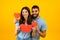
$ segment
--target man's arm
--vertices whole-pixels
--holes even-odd
[[[40,31],[40,29],[39,31],[37,27],[37,32],[40,36],[44,38],[46,35],[46,30]]]
[[[36,28],[37,33],[42,37],[44,38],[46,35],[46,28],[47,30],[45,21],[43,21],[40,29]]]

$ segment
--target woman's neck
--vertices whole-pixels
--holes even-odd
[[[25,18],[25,21],[27,21],[27,18]]]
[[[27,19],[25,19],[25,25],[27,25]]]
[[[25,23],[27,23],[27,18],[25,18]]]

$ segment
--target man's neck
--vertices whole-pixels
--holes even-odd
[[[41,17],[39,16],[35,19],[39,19]]]

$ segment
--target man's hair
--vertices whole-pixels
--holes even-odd
[[[32,8],[32,9],[37,8],[39,11],[39,7],[36,5],[35,4]]]

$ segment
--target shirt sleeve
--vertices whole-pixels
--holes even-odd
[[[20,21],[16,22],[16,27],[21,27],[19,26],[19,22]],[[17,32],[18,35],[20,33],[20,29],[18,29]]]
[[[47,30],[46,23],[47,22],[42,22],[41,28],[40,29],[41,31],[46,30]]]
[[[19,27],[19,20],[16,24],[16,27]]]

